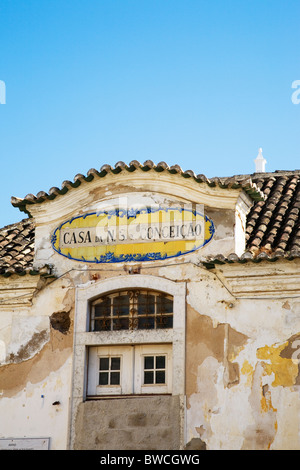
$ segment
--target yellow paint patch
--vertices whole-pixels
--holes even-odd
[[[288,346],[288,342],[278,345],[266,346],[257,350],[257,356],[259,360],[269,361],[264,363],[264,368],[267,375],[274,374],[274,380],[272,384],[274,386],[291,386],[295,384],[298,373],[298,363],[291,358],[284,358],[280,355],[283,350]]]
[[[261,410],[264,412],[272,411],[276,412],[278,410],[273,407],[271,397],[271,393],[267,391],[266,395],[262,395],[261,400]]]
[[[253,375],[253,370],[254,370],[252,365],[246,360],[245,360],[241,369],[241,374],[247,376],[247,384],[245,385],[250,386],[251,384],[251,383]]]

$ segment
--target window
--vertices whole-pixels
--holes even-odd
[[[144,378],[143,383],[144,385],[153,384],[165,384],[166,378],[166,356],[155,355],[157,356],[144,356]]]
[[[106,346],[90,347],[89,352],[88,383],[87,396],[107,395],[136,394],[171,393],[172,389],[172,346],[169,344],[159,344],[155,345],[113,346]]]
[[[84,400],[106,397],[118,397],[139,395],[144,396],[155,394],[170,394],[184,398],[185,392],[185,361],[186,281],[176,282],[153,274],[149,275],[141,274],[111,277],[76,286],[76,294],[74,324],[74,329],[76,333],[76,341],[74,341],[73,393],[71,401],[72,407],[72,429],[75,429],[78,406]],[[166,316],[170,316],[170,327],[153,329],[142,329],[112,330],[112,317],[111,313],[109,325],[104,330],[93,322],[107,320],[106,316],[95,316],[95,306],[109,296],[111,305],[113,296],[137,291],[143,294],[161,295],[166,299]],[[146,384],[144,378],[144,356],[156,356],[166,355],[165,384]],[[99,385],[100,357],[114,357],[120,357],[120,385],[111,384]],[[70,439],[72,443],[74,438],[72,434]]]
[[[115,293],[111,293],[101,297],[92,303],[91,310],[91,314],[90,331],[136,330],[137,329],[164,329],[173,327],[173,301],[172,297],[160,292],[133,289],[128,291],[120,291]]]
[[[121,361],[121,357],[111,357],[100,357],[99,366],[99,385],[120,385],[120,379]]]

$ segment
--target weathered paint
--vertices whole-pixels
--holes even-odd
[[[257,352],[257,357],[263,361],[265,373],[269,375],[273,375],[274,379],[272,382],[273,387],[279,386],[290,387],[297,384],[299,373],[299,362],[298,358],[299,346],[298,339],[300,336],[296,335],[290,340],[282,344],[267,346],[260,348]],[[295,344],[296,348],[292,348],[293,344]]]
[[[37,268],[45,263],[51,264],[54,277],[32,276],[0,278],[0,437],[50,437],[50,449],[85,448],[109,448],[108,436],[122,436],[123,449],[133,436],[136,447],[143,448],[149,431],[153,446],[162,446],[164,442],[169,448],[198,449],[300,449],[299,347],[300,343],[299,260],[220,265],[208,272],[201,264],[202,257],[218,253],[242,252],[245,216],[251,204],[240,191],[230,190],[225,194],[219,189],[183,185],[180,180],[167,177],[162,181],[154,174],[149,178],[142,172],[137,174],[135,187],[127,175],[100,183],[83,184],[74,192],[31,208],[36,221],[35,262]],[[212,241],[201,250],[183,256],[153,262],[98,264],[80,262],[60,256],[51,246],[51,234],[68,219],[97,210],[110,200],[125,195],[131,197],[131,203],[140,195],[143,202],[171,205],[177,202],[203,203],[208,217],[214,221],[216,230]],[[152,413],[151,403],[145,397],[110,401],[111,414],[105,414],[105,429],[96,429],[96,424],[104,415],[105,401],[85,401],[85,350],[88,345],[117,344],[150,344],[168,341],[173,349],[174,374],[172,395],[161,400],[153,398],[157,413]],[[88,302],[99,294],[131,286],[164,290],[175,297],[175,315],[174,330],[156,335],[148,331],[117,332],[118,334],[91,336],[87,330]],[[158,420],[168,408],[167,425]],[[159,423],[159,444],[154,430]],[[118,419],[127,411],[127,419],[122,422]],[[87,424],[91,432],[86,434]]]
[[[163,260],[194,252],[211,241],[215,230],[213,222],[196,208],[186,207],[154,207],[123,208],[119,207],[110,209],[103,209],[95,212],[73,217],[55,229],[51,240],[54,250],[61,255],[73,260],[88,263],[114,263],[118,262]]]
[[[95,401],[87,401],[79,406],[76,422],[76,434],[74,450],[108,450],[112,449],[125,450],[145,449],[158,450],[177,450],[180,446],[180,402],[178,396],[154,396],[145,398],[126,398],[122,400],[110,399]]]

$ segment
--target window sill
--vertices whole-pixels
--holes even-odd
[[[99,400],[106,399],[120,399],[141,398],[151,397],[166,396],[172,396],[172,393],[166,393],[155,393],[151,394],[149,393],[139,394],[117,395],[100,395],[86,396],[85,401]]]

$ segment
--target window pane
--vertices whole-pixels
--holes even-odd
[[[117,318],[113,320],[113,330],[118,330],[129,329],[129,318],[125,318],[127,317],[123,318]]]
[[[145,371],[144,376],[144,384],[153,384],[154,382],[154,372],[152,371]]]
[[[159,296],[158,305],[158,312],[156,313],[163,313],[161,314],[168,313],[173,313],[173,300],[168,298],[163,295],[161,295]]]
[[[99,385],[108,385],[108,372],[100,372],[99,377]]]
[[[106,358],[100,358],[100,370],[109,370],[109,359],[108,357]]]
[[[165,382],[165,371],[156,371],[156,383],[159,384],[164,384]]]
[[[109,316],[110,314],[111,299],[108,297],[104,298],[103,298],[101,302],[96,304],[95,307],[95,317],[104,316]]]
[[[152,356],[148,356],[144,358],[144,368],[147,369],[154,369],[154,357]]]
[[[138,315],[154,315],[155,311],[155,299],[154,295],[148,294],[139,294],[137,298],[138,304]]]
[[[126,294],[122,295],[124,294],[113,297],[113,315],[116,316],[120,316],[129,315],[129,295]]]
[[[138,319],[138,329],[154,329],[155,325],[154,317],[142,317]]]
[[[156,322],[156,326],[158,329],[167,328],[172,328],[173,326],[173,317],[171,316],[158,315]]]
[[[120,372],[111,372],[110,379],[111,379],[110,382],[111,385],[119,385],[120,383]]]
[[[156,369],[165,369],[165,356],[157,356],[156,359]]]
[[[120,357],[112,357],[111,360],[111,370],[120,370]]]
[[[105,319],[97,320],[95,320],[94,325],[94,331],[106,331],[110,330],[110,326],[111,324],[110,319],[107,320]]]

